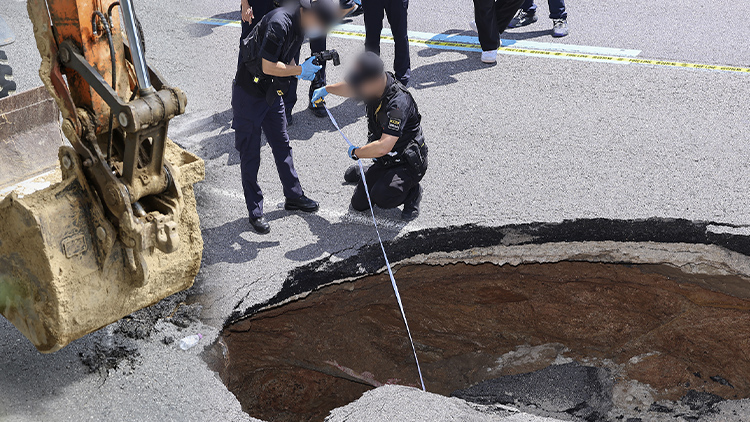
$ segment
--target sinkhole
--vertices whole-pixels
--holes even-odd
[[[395,273],[429,392],[448,395],[489,380],[537,372],[553,366],[574,362],[605,369],[610,376],[610,404],[626,406],[628,401],[642,400],[647,408],[652,400],[678,400],[691,391],[713,393],[725,399],[750,398],[750,296],[746,279],[732,275],[711,275],[688,273],[667,264],[632,264],[574,261],[510,264],[445,262],[438,264],[404,264]],[[219,340],[206,354],[206,359],[251,416],[268,421],[322,421],[332,409],[348,404],[372,388],[386,384],[420,385],[404,326],[386,273],[322,286],[301,297],[256,312],[226,326]],[[633,384],[641,386],[649,398],[626,397]],[[588,420],[608,420],[601,412]]]

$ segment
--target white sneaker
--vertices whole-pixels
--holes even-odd
[[[481,61],[484,63],[493,64],[491,63],[496,63],[497,59],[497,50],[492,50],[488,51],[483,51],[481,55]]]
[[[471,20],[469,24],[470,27],[473,31],[478,32],[477,26],[475,21]]]

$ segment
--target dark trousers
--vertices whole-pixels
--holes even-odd
[[[383,25],[383,19],[386,15],[395,41],[395,50],[394,71],[397,79],[405,85],[410,81],[410,66],[409,45],[407,29],[407,18],[408,0],[366,0],[362,2],[364,9],[364,18],[366,34],[365,45],[366,50],[380,54],[380,38]]]
[[[567,15],[564,0],[548,0],[548,4],[550,12],[549,19],[567,19]],[[533,0],[525,0],[521,7],[524,11],[531,14],[535,14],[537,7]]]
[[[259,217],[263,215],[263,195],[257,180],[260,163],[261,139],[261,132],[265,133],[273,154],[285,197],[290,198],[297,198],[304,195],[293,163],[292,150],[287,132],[287,126],[284,99],[277,97],[270,107],[265,99],[248,94],[241,86],[234,85],[232,95],[233,122],[232,126],[235,130],[235,148],[240,152],[242,184],[248,212],[251,217]]]
[[[374,164],[365,171],[365,175],[373,204],[383,209],[394,208],[403,204],[412,189],[418,189],[420,180],[414,174],[413,170],[406,165],[400,165],[392,167],[386,167],[378,164]],[[355,190],[351,200],[351,204],[354,209],[358,211],[363,211],[369,208],[367,197],[364,187],[364,183],[360,181]]]
[[[248,0],[249,5],[253,10],[254,17],[251,23],[241,21],[241,34],[240,41],[247,37],[258,22],[269,12],[275,8],[272,0]],[[284,103],[290,115],[297,101],[297,92],[298,80],[294,77],[290,82],[289,90],[284,97]],[[299,65],[299,52],[295,56],[295,60]],[[238,57],[238,66],[240,63]]]
[[[324,64],[322,68],[317,72],[315,78],[312,82],[310,86],[309,93],[309,99],[312,99],[313,91],[326,85],[326,65]],[[318,38],[309,40],[311,52],[316,53],[326,50],[327,46],[327,40],[325,36]]]
[[[475,18],[480,43],[483,51],[489,51],[498,49],[500,45],[500,35],[506,28],[519,9],[524,0],[474,0]]]

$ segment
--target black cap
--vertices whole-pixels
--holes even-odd
[[[340,20],[341,8],[339,0],[300,0],[300,6],[305,9],[313,11],[325,26],[332,26]]]
[[[384,70],[384,65],[382,60],[378,55],[373,52],[364,52],[358,56],[352,68],[346,78],[346,82],[351,86],[356,89],[364,83],[383,76]]]

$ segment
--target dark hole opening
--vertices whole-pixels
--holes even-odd
[[[429,392],[447,395],[484,381],[510,375],[529,373],[572,360],[610,369],[614,388],[634,380],[651,387],[654,400],[677,400],[692,390],[709,392],[727,399],[750,397],[750,363],[745,351],[750,347],[750,300],[712,291],[709,287],[743,284],[737,277],[688,275],[668,266],[566,262],[550,264],[416,266],[405,266],[396,273]],[[323,420],[332,409],[349,403],[376,386],[389,383],[418,386],[418,376],[387,275],[375,275],[352,282],[325,287],[300,300],[265,311],[226,327],[221,338],[205,357],[251,416],[270,421]]]

